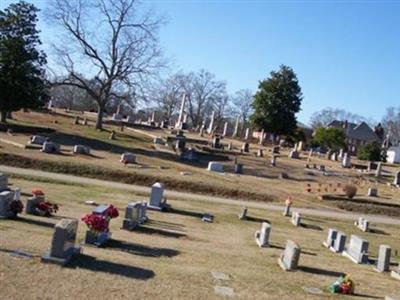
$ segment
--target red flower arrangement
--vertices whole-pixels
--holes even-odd
[[[43,190],[39,188],[35,188],[32,190],[32,194],[35,196],[43,196],[44,194]]]
[[[43,201],[38,203],[36,208],[38,212],[40,215],[49,216],[58,211],[59,207],[58,205],[47,201]]]
[[[18,200],[14,200],[10,202],[9,210],[16,216],[17,216],[17,214],[22,212],[24,207],[22,201]]]
[[[89,230],[97,232],[108,232],[109,230],[109,221],[114,218],[118,217],[119,215],[118,209],[116,208],[112,205],[110,205],[104,214],[86,214],[81,220],[88,226]]]

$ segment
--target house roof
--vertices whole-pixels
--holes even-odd
[[[351,123],[349,121],[346,133],[348,139],[349,138],[365,141],[368,142],[378,141],[382,141],[380,139],[367,123],[363,122],[359,124]],[[328,127],[338,127],[343,128],[344,123],[346,122],[335,120],[328,124]]]

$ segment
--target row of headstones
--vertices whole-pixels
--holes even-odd
[[[80,248],[75,245],[78,225],[78,220],[66,219],[62,219],[55,225],[54,232],[49,252],[48,252],[42,257],[42,261],[56,263],[62,265],[67,264],[72,258],[74,254],[80,253]],[[162,211],[167,204],[166,201],[163,197],[164,187],[161,183],[156,183],[151,187],[150,203],[144,202],[132,202],[127,205],[125,209],[125,214],[121,228],[129,231],[133,230],[148,220],[147,213],[147,209]],[[107,209],[107,205],[100,205],[92,212],[101,214]],[[108,239],[111,237],[111,232],[106,232],[106,237],[102,237],[101,241],[97,240],[97,245],[101,245]],[[92,238],[89,229],[86,233],[85,241],[88,242]],[[99,237],[93,237],[94,239],[98,239]]]
[[[363,264],[368,263],[369,259],[368,258],[369,253],[368,250],[369,246],[369,242],[356,235],[351,235],[349,245],[345,250],[346,238],[347,238],[346,234],[333,228],[329,228],[328,233],[327,239],[323,243],[324,246],[328,248],[332,251],[336,253],[342,253],[342,255],[348,258],[355,263],[359,264]],[[390,272],[390,265],[391,247],[388,245],[380,245],[379,250],[377,263],[374,269],[379,272]],[[398,269],[399,270],[393,270],[390,274],[394,277],[400,279],[400,263]]]
[[[33,136],[32,136],[29,142],[31,144],[38,145],[42,146],[41,151],[45,153],[59,153],[61,148],[59,144],[50,141],[49,142],[47,138],[42,136],[35,135]],[[82,154],[89,155],[90,153],[90,148],[86,146],[82,145],[75,145],[73,149],[73,153],[76,154]]]

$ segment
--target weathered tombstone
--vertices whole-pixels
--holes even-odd
[[[256,243],[257,243],[259,247],[268,247],[269,245],[269,238],[271,229],[271,225],[269,223],[265,222],[264,221],[261,225],[261,229],[257,231],[256,230],[255,237]]]
[[[377,188],[369,188],[368,191],[367,196],[373,197],[377,197],[378,196],[378,192]]]
[[[8,188],[8,175],[4,173],[0,173],[0,192]]]
[[[396,278],[394,279],[400,280],[400,262],[397,268],[397,270],[392,270],[391,273],[391,277]]]
[[[295,271],[297,268],[300,257],[301,250],[298,244],[290,240],[287,240],[284,252],[280,258],[279,257],[278,262],[281,268],[286,271]]]
[[[333,244],[330,248],[330,250],[336,253],[341,253],[344,251],[345,247],[346,240],[347,236],[342,232],[338,231],[340,232],[337,232],[335,240],[334,240]]]
[[[388,245],[380,245],[379,250],[377,264],[375,268],[374,269],[379,272],[386,272],[390,271],[390,265],[391,247]]]
[[[249,151],[249,143],[245,142],[244,144],[243,142],[241,149],[244,153],[248,153]]]
[[[335,239],[336,241],[338,231],[336,229],[330,228],[328,230],[328,235],[326,241],[323,242],[323,245],[328,248],[332,247],[334,245]]]
[[[375,176],[378,177],[382,176],[381,175],[382,169],[382,162],[378,162],[377,168],[375,172]]]
[[[208,163],[208,167],[207,169],[208,171],[219,172],[223,172],[224,170],[223,166],[222,164],[218,162],[211,161]]]
[[[337,152],[333,152],[331,155],[331,157],[330,157],[332,161],[337,161],[338,157],[338,156]]]
[[[301,217],[300,213],[296,212],[294,212],[291,217],[291,222],[293,225],[297,227],[301,225]]]
[[[73,153],[75,154],[79,154],[88,155],[90,154],[90,148],[83,145],[75,145],[73,149]]]
[[[299,159],[299,152],[295,150],[291,150],[288,157],[292,159]]]
[[[258,157],[264,157],[264,154],[263,149],[258,149],[257,154]]]
[[[141,223],[140,216],[140,212],[142,205],[142,203],[136,202],[131,202],[130,204],[129,202],[125,210],[125,215],[122,228],[126,230],[132,230],[137,227]]]
[[[136,157],[133,153],[127,152],[126,152],[121,155],[120,162],[125,163],[135,163],[136,161]]]
[[[228,122],[225,122],[224,125],[223,130],[222,137],[225,137],[227,133],[228,126]]]
[[[74,254],[80,253],[80,248],[75,246],[76,235],[77,235],[78,220],[68,219],[61,219],[55,226],[50,251],[42,256],[42,261],[52,263],[58,264],[63,266],[67,264],[72,258]]]
[[[248,140],[249,139],[249,135],[250,129],[248,128],[246,128],[244,140]]]
[[[348,248],[344,251],[343,251],[342,255],[348,258],[355,263],[360,264],[369,262],[368,261],[368,249],[369,245],[368,241],[363,239],[360,237],[356,235],[351,235],[350,242]]]
[[[235,125],[233,134],[232,135],[233,138],[236,138],[238,136],[239,124],[240,117],[238,116],[237,116]]]
[[[355,222],[355,224],[358,228],[364,232],[370,231],[369,230],[369,221],[361,217]]]
[[[345,168],[350,168],[351,166],[351,157],[348,153],[344,153],[342,161],[342,167]]]
[[[10,205],[11,203],[14,199],[14,192],[10,191],[4,191],[0,192],[0,219],[10,218],[15,216],[13,212],[10,209]]]
[[[400,171],[397,171],[394,178],[393,184],[396,186],[400,186]]]
[[[240,220],[246,220],[247,218],[247,211],[248,211],[247,207],[243,207],[243,208],[238,217],[239,217]]]
[[[60,151],[60,145],[55,143],[46,141],[43,145],[41,151],[45,153],[59,153]]]
[[[43,145],[47,140],[47,138],[42,136],[35,135],[33,136],[32,136],[29,142],[31,144],[39,145]]]
[[[27,199],[26,208],[25,210],[26,214],[31,214],[36,215],[37,213],[36,208],[39,203],[45,201],[44,196],[34,195],[34,196]]]
[[[234,173],[237,174],[243,174],[243,164],[237,163],[234,165]]]
[[[185,106],[186,100],[186,95],[187,94],[183,93],[182,98],[182,100],[179,114],[178,119],[175,125],[175,129],[176,128],[180,129],[182,126]]]
[[[148,207],[149,209],[156,210],[160,211],[167,207],[166,206],[166,200],[164,197],[164,192],[165,186],[161,183],[157,182],[153,184],[151,188],[150,199]]]

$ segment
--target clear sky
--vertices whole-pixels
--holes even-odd
[[[173,58],[175,70],[194,71],[204,68],[215,74],[217,78],[228,82],[228,91],[232,93],[240,89],[246,88],[256,91],[259,80],[265,79],[271,70],[277,69],[281,63],[291,66],[297,74],[304,95],[302,110],[298,116],[299,120],[308,123],[310,115],[315,111],[328,107],[341,108],[379,121],[388,106],[400,106],[400,0],[352,1],[225,1],[174,1],[147,1],[160,13],[166,16],[168,21],[161,31],[160,38],[165,54]],[[40,23],[43,34],[42,40],[46,43],[49,33],[44,24]],[[31,1],[43,10],[46,1]],[[0,9],[14,1],[0,0]]]

